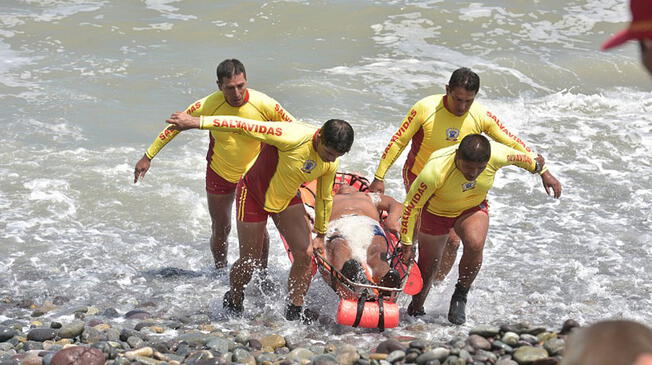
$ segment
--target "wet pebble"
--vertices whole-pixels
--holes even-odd
[[[15,336],[19,335],[19,332],[15,329],[8,327],[6,327],[2,326],[1,328],[0,326],[0,342],[4,342],[10,339]]]
[[[471,334],[468,339],[468,343],[475,349],[490,350],[491,348],[491,344],[486,338],[476,334]]]
[[[550,355],[554,356],[558,355],[562,353],[565,347],[565,341],[562,339],[557,338],[553,338],[551,339],[550,339],[544,343],[544,347],[546,350]]]
[[[85,325],[84,321],[74,321],[64,325],[59,329],[58,333],[59,337],[64,338],[74,338],[81,335],[84,329]]]
[[[273,334],[265,336],[259,340],[262,346],[263,347],[272,348],[270,349],[274,350],[280,347],[286,346],[286,340],[283,336],[276,334]]]
[[[104,341],[107,339],[103,332],[93,327],[91,327],[85,326],[83,331],[81,335],[82,341],[83,343],[92,344],[100,341]]]
[[[470,331],[470,335],[477,335],[481,336],[485,338],[493,337],[497,336],[500,332],[500,328],[498,327],[481,325],[474,328]]]
[[[395,350],[390,353],[385,360],[391,363],[397,362],[402,360],[405,359],[406,354],[404,351],[400,350]]]
[[[329,354],[323,354],[321,355],[315,356],[312,360],[310,364],[313,365],[337,365],[337,361],[335,357]]]
[[[390,353],[394,351],[399,350],[405,351],[407,349],[405,345],[404,345],[400,342],[394,339],[389,339],[391,340],[386,340],[380,343],[377,348],[375,352],[384,353]]]
[[[135,309],[137,310],[132,310],[126,313],[125,313],[124,317],[128,319],[140,319],[142,320],[147,319],[151,317],[151,314],[148,312],[143,310]]]
[[[529,346],[522,346],[517,349],[513,354],[513,358],[517,363],[522,364],[529,364],[537,360],[540,360],[548,357],[548,354],[546,350],[542,348]]]
[[[47,340],[51,340],[55,338],[57,334],[57,330],[50,328],[34,328],[29,331],[27,335],[28,340],[38,341],[42,342]]]
[[[503,333],[502,340],[502,342],[510,346],[516,346],[518,343],[520,339],[519,335],[517,333],[510,331]]]
[[[73,346],[57,352],[53,357],[51,361],[51,365],[103,365],[105,361],[106,357],[100,350],[84,346]]]

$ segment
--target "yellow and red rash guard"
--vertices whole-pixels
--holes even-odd
[[[243,179],[253,197],[267,212],[278,213],[285,209],[303,183],[317,179],[317,194],[315,202],[315,230],[325,235],[332,208],[332,187],[339,163],[339,159],[334,162],[324,162],[317,153],[316,146],[317,127],[299,122],[291,123],[277,123],[256,121],[243,118],[226,116],[202,116],[200,128],[215,131],[227,131],[236,133],[245,138],[251,138],[264,143],[258,158],[245,174]]]
[[[510,132],[495,115],[485,108],[478,102],[474,102],[468,112],[461,116],[453,115],[445,106],[445,95],[439,94],[426,97],[417,102],[408,113],[386,147],[383,153],[374,177],[379,180],[383,180],[386,173],[403,151],[412,140],[411,148],[405,163],[406,167],[415,175],[419,174],[432,152],[442,148],[457,144],[467,135],[484,133],[494,140],[523,152],[531,152],[530,148],[519,138]]]
[[[221,131],[210,131],[210,138],[209,147],[206,158],[212,168],[216,173],[229,182],[236,183],[242,176],[246,169],[258,155],[260,148],[260,141],[229,132]],[[280,104],[265,94],[248,88],[244,104],[239,107],[233,107],[227,103],[222,91],[218,91],[190,105],[184,112],[196,117],[204,115],[231,115],[261,121],[280,121],[295,122],[295,118],[282,108]],[[163,130],[146,151],[147,157],[151,159],[169,142],[180,132],[169,126]]]
[[[455,156],[458,146],[451,146],[434,152],[412,185],[405,199],[401,220],[401,243],[411,245],[414,226],[420,214],[421,208],[428,202],[427,211],[441,217],[457,217],[466,210],[478,205],[486,199],[487,194],[493,185],[496,171],[505,166],[514,165],[535,173],[537,155],[531,152],[522,152],[496,142],[491,141],[491,156],[486,168],[475,181],[468,181],[455,165]]]

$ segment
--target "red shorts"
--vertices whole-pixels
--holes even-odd
[[[206,175],[206,190],[209,194],[213,194],[224,195],[233,193],[236,189],[237,183],[233,183],[226,180],[220,176],[207,164]]]
[[[406,164],[403,168],[402,175],[405,189],[406,193],[408,192],[412,184],[416,178],[418,176],[411,172],[409,167]]]
[[[488,215],[488,210],[489,206],[486,200],[477,206],[467,209],[458,216],[453,218],[435,215],[427,211],[427,209],[423,209],[421,215],[421,221],[420,232],[431,235],[440,235],[449,234],[450,229],[454,227],[455,222],[462,216],[478,211],[483,212]]]
[[[237,220],[243,222],[264,222],[271,213],[265,210],[261,204],[257,200],[253,198],[253,196],[242,179],[241,181],[237,184],[236,195],[236,206]],[[303,204],[298,190],[296,195],[292,198],[288,206],[299,204]]]

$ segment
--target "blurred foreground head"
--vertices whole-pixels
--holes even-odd
[[[600,321],[588,327],[577,329],[570,336],[567,341],[563,359],[560,365],[652,365],[652,329],[642,324],[627,320]]]
[[[631,22],[627,28],[615,34],[606,41],[602,46],[602,50],[606,50],[613,47],[620,45],[630,40],[638,40],[640,44],[642,63],[652,75],[652,1],[648,0],[631,0],[630,7],[632,18]]]

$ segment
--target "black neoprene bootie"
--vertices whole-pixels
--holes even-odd
[[[413,317],[415,317],[424,316],[426,313],[423,307],[419,309],[415,309],[412,303],[412,302],[408,305],[407,310],[407,314]]]
[[[456,283],[455,290],[452,296],[449,309],[448,318],[449,322],[454,323],[452,324],[460,325],[466,322],[465,307],[467,300],[467,295],[470,288],[464,288],[460,283]]]
[[[223,300],[223,307],[229,315],[236,316],[241,316],[243,312],[243,303],[242,299],[239,303],[235,303],[234,296],[230,290],[225,293]]]
[[[310,324],[318,319],[319,314],[309,309],[303,309],[303,307],[294,305],[288,303],[286,307],[285,317],[288,321],[292,321],[301,320],[302,323],[306,324]]]

